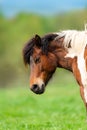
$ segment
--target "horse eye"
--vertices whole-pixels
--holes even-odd
[[[36,65],[38,63],[40,63],[40,57],[36,57],[35,60]]]

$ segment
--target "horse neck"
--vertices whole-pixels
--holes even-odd
[[[56,48],[54,52],[53,52],[56,57],[57,61],[57,67],[63,68],[68,70],[72,71],[72,68],[73,58],[66,57],[67,53],[67,52],[63,47],[60,47]]]

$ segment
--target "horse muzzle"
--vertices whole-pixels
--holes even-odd
[[[41,94],[44,93],[45,89],[45,84],[43,84],[40,86],[37,84],[33,84],[31,88],[32,91],[37,94]]]

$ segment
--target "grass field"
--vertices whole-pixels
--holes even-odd
[[[54,85],[50,83],[47,88],[45,93],[42,95],[36,95],[30,91],[28,87],[20,87],[5,89],[1,89],[0,92],[0,130],[87,130],[87,127],[86,118],[84,105],[80,97],[79,91],[79,87],[76,84],[76,83],[71,84],[65,83],[59,85],[59,88],[57,84]]]

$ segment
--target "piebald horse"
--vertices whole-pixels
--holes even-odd
[[[86,107],[86,112],[87,110],[87,32],[85,31],[69,30],[65,30],[67,31],[60,31],[62,32],[48,34],[42,37],[41,37],[38,35],[36,35],[31,39],[27,43],[24,47],[23,50],[23,57],[25,65],[29,64],[30,66],[30,88],[33,92],[37,94],[41,94],[45,91],[45,87],[55,71],[57,67],[62,68],[64,68],[72,72],[74,75],[80,87],[80,93],[84,103]]]

